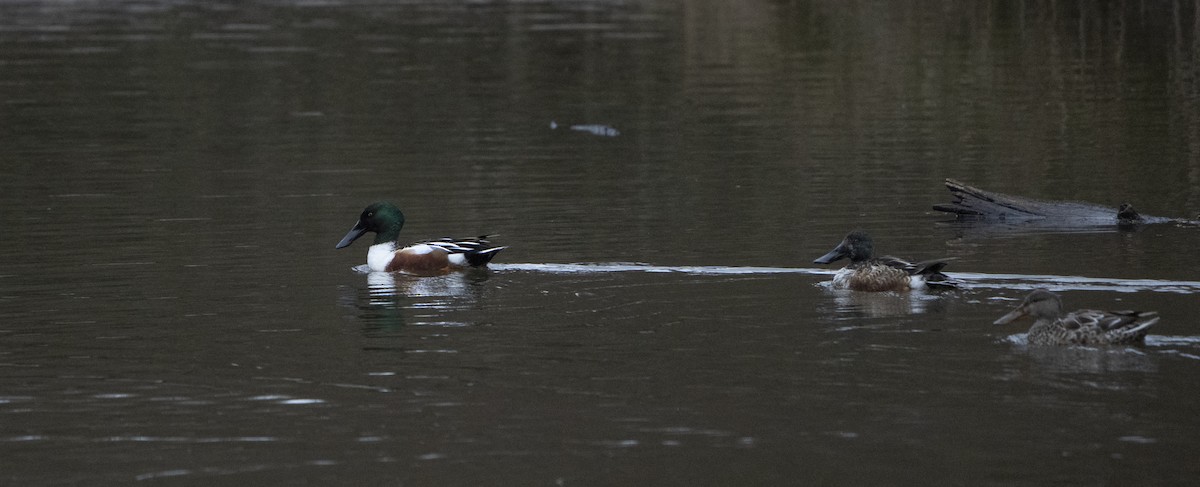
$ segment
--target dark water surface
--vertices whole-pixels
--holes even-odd
[[[1200,268],[1195,259],[1200,229],[1165,224],[1124,231],[1010,231],[949,224],[929,206],[950,200],[941,179],[957,178],[995,191],[1113,205],[1129,200],[1146,214],[1195,218],[1200,209],[1200,3],[1194,1],[901,4],[894,2],[30,2],[0,1],[0,484],[180,483],[195,485],[399,485],[1182,484],[1199,477]],[[362,274],[367,242],[333,251],[363,205],[389,198],[406,211],[408,239],[498,233],[506,249],[491,270],[436,278]],[[1163,317],[1143,347],[1045,350],[1022,345],[1021,328],[989,325],[1036,285],[1060,290],[1069,307],[1157,309]],[[829,270],[810,264],[854,227],[872,232],[879,251],[917,258],[949,257],[968,285],[960,294],[868,295],[828,290]]]

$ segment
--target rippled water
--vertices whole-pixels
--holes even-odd
[[[1146,215],[1200,216],[1200,5],[1193,1],[1104,5],[906,5],[830,2],[64,2],[0,2],[0,455],[0,480],[17,486],[178,481],[208,485],[314,484],[529,485],[1188,483],[1198,476],[1194,398],[1200,374],[1200,272],[1193,255],[1198,229],[1169,223],[1128,229],[1013,228],[949,223],[930,206],[950,201],[944,177],[1035,198],[1133,204]],[[491,270],[430,278],[361,273],[367,245],[332,249],[364,205],[385,198],[405,209],[408,239],[497,233],[505,249]],[[1054,349],[1025,346],[1021,326],[993,326],[1030,288],[1059,290],[1068,307],[1153,309],[1163,316],[1143,347]],[[966,284],[956,293],[868,294],[830,290],[831,267],[810,264],[855,227],[872,232],[879,253],[920,259],[954,257],[947,269]]]

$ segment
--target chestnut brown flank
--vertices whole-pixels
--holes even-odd
[[[386,268],[387,272],[400,271],[412,274],[427,276],[444,274],[449,272],[451,268],[447,252],[435,251],[419,254],[408,251],[398,251]]]

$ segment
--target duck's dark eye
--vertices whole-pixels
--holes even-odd
[[[366,216],[369,218],[374,216],[374,212],[368,212]]]

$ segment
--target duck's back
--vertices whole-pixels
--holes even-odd
[[[1155,312],[1079,310],[1071,313],[1057,320],[1045,320],[1037,322],[1029,331],[1028,340],[1030,344],[1039,345],[1113,345],[1138,343],[1143,342],[1148,329],[1159,320]]]

